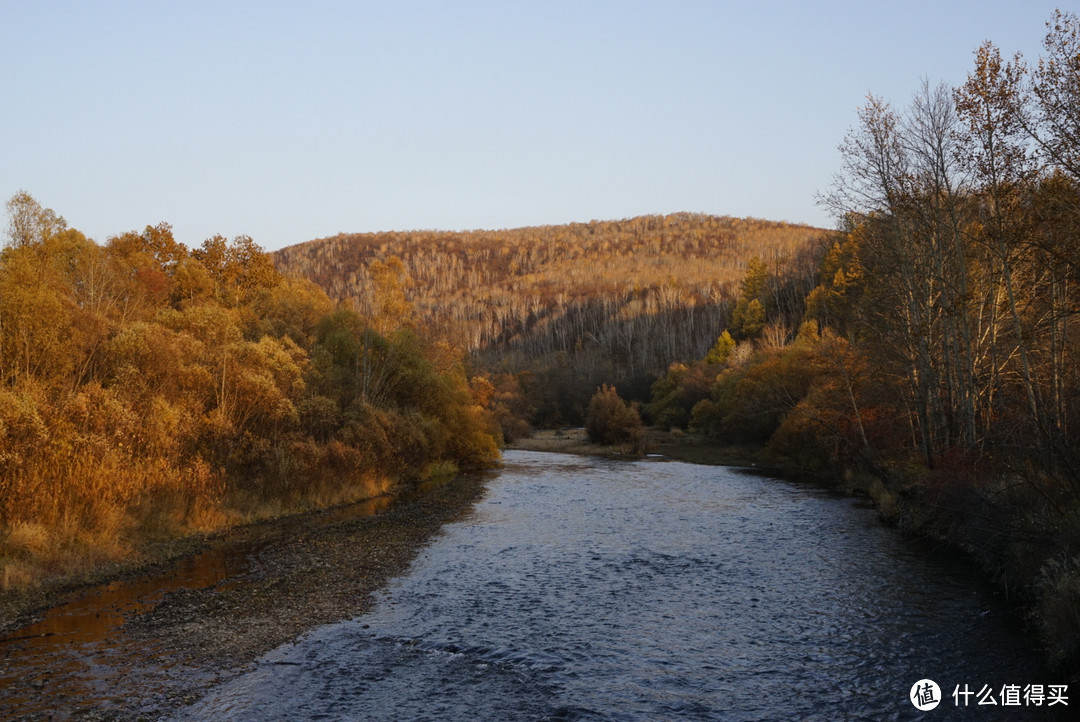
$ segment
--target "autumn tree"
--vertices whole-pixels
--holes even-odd
[[[274,287],[281,279],[269,256],[248,236],[238,236],[230,241],[219,235],[205,240],[201,246],[193,252],[193,256],[203,265],[217,285],[220,298],[226,305],[237,306],[244,304],[260,289]]]
[[[7,204],[9,219],[8,235],[10,243],[0,251],[0,378],[12,384],[35,380],[50,386],[70,385],[68,376],[73,370],[86,371],[86,357],[96,346],[102,329],[95,324],[96,318],[87,308],[88,297],[79,293],[87,287],[76,282],[89,280],[78,272],[86,267],[84,262],[92,253],[92,245],[80,232],[68,228],[63,219],[41,205],[25,191],[20,191]]]
[[[136,271],[153,271],[166,276],[172,275],[179,263],[188,256],[188,248],[174,239],[171,224],[162,222],[154,226],[146,226],[142,232],[128,232],[109,239],[108,246],[115,256],[121,258]]]
[[[246,235],[229,241],[217,235],[190,253],[165,223],[111,237],[104,246],[92,242],[23,192],[9,201],[8,241],[0,251],[0,580],[31,579],[18,569],[39,553],[11,546],[11,529],[33,528],[55,556],[36,561],[51,572],[88,558],[107,560],[138,552],[138,543],[215,527],[269,508],[284,511],[357,499],[440,473],[491,466],[497,457],[498,430],[481,384],[469,385],[462,356],[445,343],[423,337],[391,294],[381,317],[399,323],[386,337],[356,312],[337,308],[312,282],[280,276],[267,255]]]
[[[850,132],[841,147],[844,170],[827,201],[848,219],[850,236],[859,235],[858,267],[850,266],[856,280],[865,270],[876,282],[862,298],[865,311],[875,314],[873,322],[864,325],[884,345],[904,350],[907,382],[914,409],[914,422],[925,461],[931,465],[937,453],[956,444],[972,444],[976,436],[978,391],[976,387],[974,335],[969,307],[970,243],[967,235],[970,209],[962,185],[957,142],[958,120],[952,97],[946,88],[925,83],[903,115],[873,96],[859,114],[859,126]],[[848,276],[835,275],[810,303],[819,315],[847,293]]]
[[[1033,72],[1030,87],[1030,101],[1024,105],[1020,120],[1030,137],[1034,139],[1047,165],[1058,168],[1075,179],[1080,179],[1080,20],[1075,13],[1056,9],[1047,24],[1047,32],[1043,42],[1044,52]]]
[[[726,328],[720,335],[713,346],[704,358],[704,362],[708,365],[720,365],[726,362],[736,347],[736,343]]]
[[[368,269],[372,284],[371,297],[368,301],[368,313],[372,327],[378,332],[385,335],[403,327],[409,328],[415,326],[415,312],[412,304],[408,299],[407,293],[412,281],[401,259],[394,255],[383,261],[376,260],[371,263]]]
[[[767,268],[760,258],[752,258],[747,264],[747,269],[744,277],[740,284],[740,292],[732,313],[731,323],[739,339],[755,338],[766,324],[766,309],[769,273]]]
[[[593,443],[611,445],[620,445],[637,454],[643,453],[644,439],[641,421],[637,411],[628,405],[621,399],[613,386],[603,385],[594,395],[590,401],[585,426],[589,439]]]
[[[8,244],[17,247],[41,243],[67,227],[66,221],[51,209],[44,207],[25,190],[21,190],[5,203],[8,220],[6,235]]]
[[[50,385],[63,380],[72,360],[68,352],[68,342],[72,332],[72,305],[57,270],[41,252],[42,241],[24,243],[4,249],[0,258],[0,374],[5,382],[15,385],[35,379]]]

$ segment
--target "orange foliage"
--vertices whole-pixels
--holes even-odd
[[[34,529],[43,564],[68,569],[71,549],[89,549],[110,559],[127,554],[143,540],[223,524],[228,518],[256,514],[260,505],[285,510],[372,493],[372,476],[407,484],[436,470],[488,467],[497,457],[498,428],[485,406],[484,385],[466,382],[461,355],[402,326],[408,314],[390,263],[382,305],[366,318],[340,310],[312,283],[281,276],[251,238],[212,238],[193,254],[173,239],[167,223],[115,237],[100,248],[24,193],[8,205],[20,214],[18,241],[0,251],[0,580],[11,563],[26,569],[26,545],[7,545],[10,530]]]

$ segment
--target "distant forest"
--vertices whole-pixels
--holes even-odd
[[[420,328],[469,352],[476,370],[497,376],[497,386],[520,385],[528,408],[520,413],[539,426],[580,425],[591,394],[603,383],[618,383],[623,392],[647,402],[650,384],[673,362],[703,356],[729,322],[749,262],[753,259],[768,268],[766,293],[771,316],[793,326],[801,317],[804,297],[816,283],[821,252],[828,246],[829,233],[812,227],[758,220],[685,213],[498,231],[345,234],[285,248],[272,254],[280,272],[305,276],[347,307],[370,314],[374,301],[372,267],[399,261],[406,294]]]

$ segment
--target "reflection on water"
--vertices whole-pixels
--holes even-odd
[[[167,593],[179,590],[210,588],[258,566],[260,554],[269,540],[265,537],[258,540],[225,544],[182,560],[165,574],[118,581],[95,588],[87,594],[49,611],[41,621],[0,636],[0,716],[54,713],[58,709],[91,709],[110,706],[114,696],[135,690],[146,698],[146,707],[153,707],[151,696],[164,693],[163,681],[173,674],[201,674],[181,666],[166,651],[132,640],[122,628],[125,621],[153,608]],[[392,497],[384,496],[326,512],[321,518],[327,523],[378,513],[392,503]],[[279,528],[274,538],[290,533],[287,523]],[[118,699],[118,703],[131,704],[131,699]]]
[[[227,683],[182,715],[189,719],[373,719],[377,720],[514,719],[656,720],[897,719],[997,719],[984,708],[956,709],[950,696],[934,713],[919,713],[907,699],[913,682],[930,677],[949,696],[955,685],[1053,683],[1007,614],[961,571],[913,551],[877,522],[872,511],[822,491],[719,468],[656,462],[617,462],[511,451],[505,467],[471,517],[453,525],[383,592],[375,611],[350,622],[323,627],[265,656],[255,671]],[[1046,718],[1048,712],[1019,709],[1007,719]]]

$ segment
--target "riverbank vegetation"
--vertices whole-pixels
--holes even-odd
[[[24,192],[8,201],[7,243],[0,254],[0,587],[22,589],[41,580],[86,572],[108,562],[135,557],[151,543],[254,519],[376,495],[396,485],[440,473],[488,466],[497,458],[498,427],[485,407],[487,388],[468,384],[462,351],[422,335],[403,296],[404,272],[393,260],[373,265],[372,306],[363,312],[336,305],[313,283],[282,275],[250,238],[211,238],[192,251],[175,240],[167,223],[119,235],[98,246]]]
[[[1080,242],[1080,22],[1074,14],[1057,12],[1048,24],[1043,57],[1034,63],[1007,59],[989,42],[975,52],[975,67],[960,88],[924,84],[904,110],[871,96],[840,148],[844,168],[824,199],[842,220],[842,231],[821,258],[817,285],[805,296],[802,322],[792,326],[758,289],[760,269],[750,268],[725,333],[707,356],[674,366],[654,384],[647,417],[663,427],[687,427],[726,442],[763,444],[767,459],[797,473],[836,477],[872,496],[884,515],[908,529],[960,549],[992,573],[1009,593],[1026,599],[1054,661],[1074,673],[1080,668],[1080,354]]]

